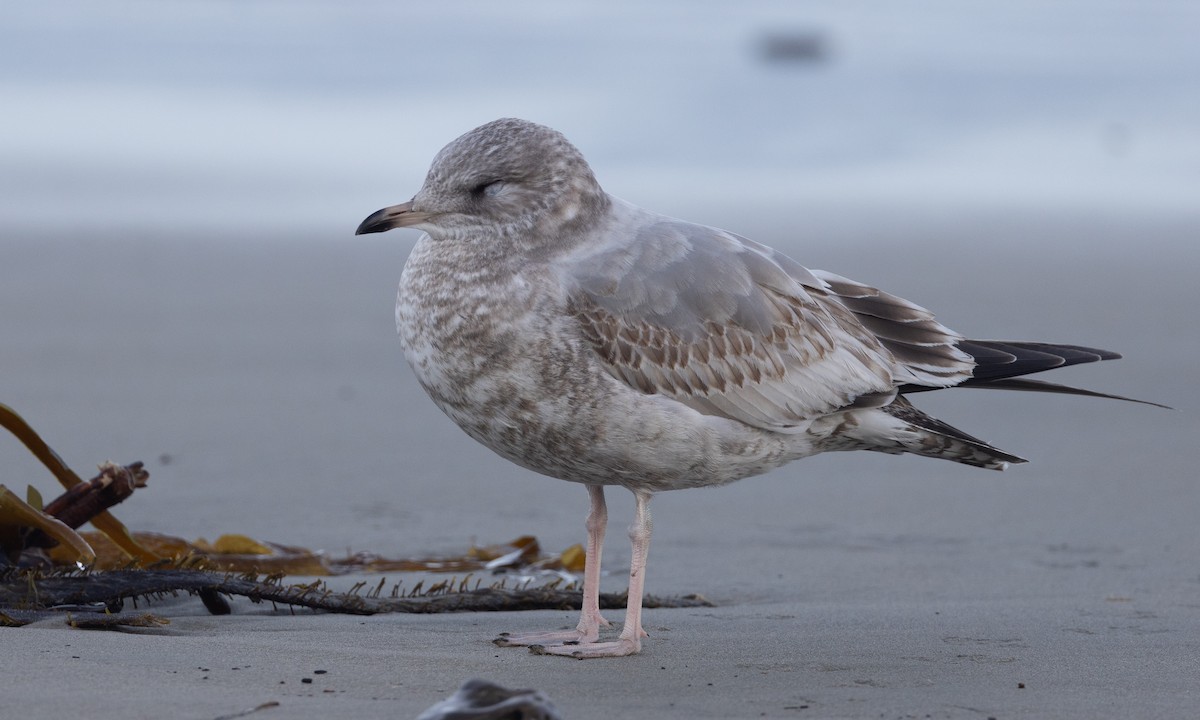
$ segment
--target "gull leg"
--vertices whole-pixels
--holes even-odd
[[[601,558],[607,523],[607,511],[603,485],[588,485],[590,508],[585,524],[587,531],[587,542],[585,550],[585,565],[582,607],[579,622],[575,631],[558,631],[516,634],[503,633],[493,642],[501,646],[520,646],[595,643],[599,636],[599,627],[611,625],[599,612],[599,591]]]
[[[531,650],[536,653],[558,655],[582,659],[631,655],[641,651],[641,638],[647,636],[641,625],[642,600],[644,592],[645,573],[652,527],[648,504],[652,494],[644,491],[634,491],[636,500],[635,517],[629,531],[632,548],[632,555],[626,617],[622,632],[618,640],[610,642],[584,642],[573,644],[546,646],[532,645]]]
[[[609,626],[610,622],[601,615],[599,609],[599,593],[601,558],[607,523],[607,511],[603,485],[589,485],[590,510],[585,524],[588,536],[585,554],[585,567],[582,609],[578,630],[582,635],[581,642],[595,642],[599,635],[599,626]]]

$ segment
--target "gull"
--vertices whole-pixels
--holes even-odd
[[[406,359],[433,402],[471,437],[518,466],[585,486],[590,499],[581,618],[574,630],[500,635],[496,643],[577,658],[626,656],[642,651],[641,607],[651,533],[650,498],[661,491],[727,484],[821,452],[853,450],[914,454],[997,470],[1026,461],[921,412],[908,399],[915,393],[953,387],[1029,390],[1128,399],[1023,377],[1042,370],[1121,357],[1115,352],[1069,344],[971,340],[939,323],[927,309],[871,286],[828,272],[807,269],[783,254],[737,234],[652,213],[605,193],[581,153],[561,133],[521,119],[498,119],[464,134],[437,153],[422,187],[410,201],[374,212],[359,225],[356,235],[409,227],[424,231],[403,267],[395,315]],[[605,486],[624,486],[636,496],[626,617],[618,639],[601,642],[600,628],[609,624],[598,609],[601,554],[607,523]]]

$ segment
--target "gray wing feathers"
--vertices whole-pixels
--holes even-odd
[[[974,358],[957,347],[963,336],[938,323],[931,312],[904,299],[826,271],[813,271],[814,275],[827,283],[830,289],[864,327],[874,334],[894,356],[898,382],[933,387],[947,387],[959,384],[971,377],[975,363]]]
[[[705,413],[725,416],[767,429],[786,431],[813,418],[852,404],[861,397],[892,393],[896,383],[891,352],[816,275],[753,242],[711,228],[674,221],[658,221],[640,226],[627,244],[610,248],[572,267],[570,309],[611,375],[644,392],[667,395]]]

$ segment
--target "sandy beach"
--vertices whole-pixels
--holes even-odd
[[[1059,371],[1053,379],[1175,405],[1179,412],[1094,399],[961,391],[918,396],[919,406],[1032,462],[1002,474],[920,459],[851,454],[821,456],[728,487],[658,495],[647,588],[653,594],[701,593],[715,608],[646,611],[650,638],[637,658],[580,662],[494,647],[496,633],[572,625],[568,612],[348,617],[235,602],[232,617],[209,617],[197,599],[143,605],[172,621],[161,629],[96,633],[50,623],[2,631],[7,710],[25,717],[219,718],[277,701],[252,717],[414,717],[472,676],[546,692],[566,718],[1188,717],[1200,691],[1200,575],[1195,517],[1200,495],[1190,457],[1200,393],[1191,379],[1198,353],[1195,220],[1022,214],[931,217],[811,218],[811,239],[796,237],[783,217],[759,215],[749,227],[732,214],[704,218],[773,245],[806,263],[877,284],[937,310],[946,323],[973,336],[1070,341],[1123,351],[1125,360]],[[351,239],[345,234],[279,237],[40,229],[13,233],[0,244],[1,399],[20,411],[80,473],[104,459],[147,461],[152,480],[116,513],[129,527],[196,538],[232,532],[331,552],[368,550],[392,556],[446,555],[530,533],[555,552],[583,539],[583,489],[515,468],[468,440],[430,404],[405,367],[391,322],[394,285],[413,235]],[[633,507],[627,493],[610,491],[612,527],[605,555],[605,589],[621,590],[630,556],[622,530]],[[52,479],[12,441],[0,443],[7,486],[54,492]],[[330,582],[346,589],[361,577],[340,577]]]

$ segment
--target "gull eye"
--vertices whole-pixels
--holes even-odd
[[[481,198],[487,196],[494,196],[500,193],[505,186],[505,182],[493,180],[480,183],[471,189],[471,195],[476,198]]]

